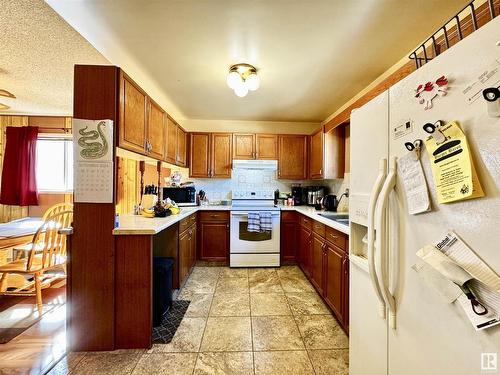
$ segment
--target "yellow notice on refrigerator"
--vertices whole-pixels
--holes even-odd
[[[439,127],[436,131],[440,131],[445,138],[445,142],[437,143],[435,137],[431,136],[424,140],[431,163],[433,175],[436,186],[438,201],[440,203],[447,203],[474,198],[483,197],[484,193],[478,179],[471,153],[468,146],[466,137],[459,125],[455,122],[450,122],[445,125]]]

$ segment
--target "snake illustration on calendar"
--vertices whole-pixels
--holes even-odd
[[[104,156],[108,151],[108,143],[104,134],[103,130],[106,126],[106,121],[100,121],[97,125],[97,130],[87,130],[89,126],[85,126],[85,128],[80,129],[78,133],[82,136],[78,138],[78,144],[82,149],[79,154],[85,159],[98,159]],[[100,137],[101,141],[97,141]]]

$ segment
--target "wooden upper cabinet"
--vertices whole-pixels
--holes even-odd
[[[166,131],[165,152],[165,156],[164,160],[169,163],[177,165],[183,167],[187,167],[187,145],[188,139],[187,132],[182,129],[169,115],[167,118]]]
[[[195,132],[190,134],[190,177],[199,178],[230,178],[232,166],[232,142],[233,138],[231,133],[199,133]]]
[[[166,137],[166,141],[165,160],[172,164],[176,164],[177,152],[177,130],[178,126],[176,122],[171,118],[167,116]]]
[[[183,167],[187,166],[187,133],[179,126],[177,126],[177,146],[176,165]]]
[[[344,127],[338,127],[325,132],[321,128],[310,136],[309,151],[309,177],[313,179],[335,179],[344,177],[345,163],[345,142]]]
[[[190,167],[189,169],[190,173],[190,177],[199,178],[206,178],[210,177],[210,133],[190,133]]]
[[[274,134],[256,134],[256,140],[255,144],[256,152],[256,159],[263,159],[276,160],[278,156],[278,136]]]
[[[233,134],[233,158],[242,160],[255,159],[269,159],[273,160],[277,159],[277,154],[278,136],[273,134]]]
[[[150,156],[161,160],[164,159],[165,137],[165,121],[166,115],[164,111],[153,101],[150,98],[148,101],[148,126],[147,139],[150,144],[150,148],[149,152],[147,152]]]
[[[233,158],[236,159],[248,160],[249,159],[256,159],[255,140],[255,134],[233,134]]]
[[[278,179],[307,179],[307,135],[279,135],[278,140]]]
[[[145,153],[145,149],[147,120],[147,96],[127,75],[122,72],[120,79],[119,119],[118,125],[119,141],[118,146],[134,152]]]
[[[211,133],[211,177],[222,178],[231,178],[232,160],[232,134],[228,133]]]
[[[324,178],[324,171],[323,167],[324,159],[324,134],[322,126],[321,128],[310,136],[310,142],[309,165],[309,172],[310,178],[315,179],[320,179]]]

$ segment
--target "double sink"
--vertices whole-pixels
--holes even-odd
[[[328,219],[344,225],[349,225],[349,215],[347,214],[342,214],[323,212],[325,213],[320,213],[319,215]]]

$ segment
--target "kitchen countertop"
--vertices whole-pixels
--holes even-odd
[[[349,235],[349,226],[335,221],[319,215],[322,211],[315,210],[315,208],[311,206],[282,206],[280,211],[295,211],[300,213],[326,225],[327,226]],[[345,215],[349,212],[336,212],[328,211],[329,214],[336,215]]]
[[[163,218],[148,218],[137,215],[120,215],[119,220],[119,226],[113,230],[113,235],[153,235],[158,233],[194,213],[198,211],[215,210],[220,210],[227,211],[231,210],[232,206],[217,206],[212,206],[181,207],[181,212],[177,215],[173,215]],[[280,206],[281,211],[295,211],[300,213],[339,231],[349,235],[349,226],[344,224],[339,223],[319,215],[323,211],[318,211],[309,206]],[[345,215],[347,212],[339,212],[338,215]]]

